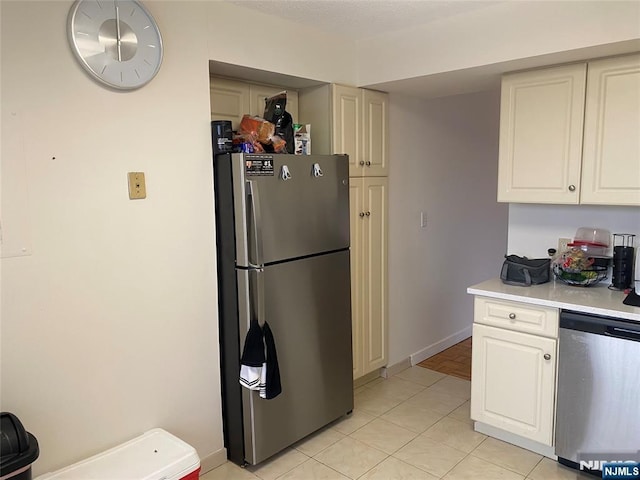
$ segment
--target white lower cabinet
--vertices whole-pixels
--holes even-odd
[[[532,318],[540,318],[541,310],[553,323],[554,317],[557,326],[557,313],[552,309],[533,307],[529,313],[527,306],[516,302],[498,301],[476,298],[476,322],[473,327],[471,418],[476,421],[549,447],[553,445],[557,344],[556,338],[517,331],[522,329],[522,325],[518,325],[517,318],[524,318],[527,322]],[[514,330],[477,323],[488,317],[478,317],[478,312],[487,308],[504,312],[506,317],[514,320]]]

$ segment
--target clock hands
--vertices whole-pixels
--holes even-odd
[[[120,21],[119,8],[116,1],[114,1],[115,10],[116,18],[116,26],[117,48],[117,53],[118,57],[117,59],[120,63],[122,61],[121,46],[121,38]]]

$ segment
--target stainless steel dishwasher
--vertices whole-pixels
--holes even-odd
[[[560,316],[555,447],[559,462],[575,468],[601,470],[601,465],[596,461],[640,461],[640,323],[632,321],[562,310]]]

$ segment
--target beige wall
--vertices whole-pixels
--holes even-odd
[[[272,16],[217,0],[208,0],[209,28],[209,58],[222,62],[319,81],[352,84],[356,82],[355,43],[335,35],[328,35],[308,26],[302,26],[278,17]]]
[[[166,47],[164,64],[157,78],[139,92],[119,93],[102,88],[86,76],[70,53],[64,27],[71,2],[2,2],[2,61],[3,167],[18,155],[26,173],[24,205],[3,198],[3,213],[16,208],[28,221],[27,241],[33,246],[31,255],[2,259],[2,409],[16,413],[40,442],[41,456],[34,466],[34,474],[62,467],[156,427],[162,427],[195,446],[203,457],[223,449],[220,413],[213,210],[209,132],[208,81],[205,4],[191,3],[187,9],[173,1],[149,5],[162,28]],[[147,183],[147,200],[128,200],[127,171],[145,171]],[[2,168],[3,184],[22,173]],[[13,141],[18,134],[25,144]]]
[[[471,335],[473,299],[465,293],[468,286],[496,275],[506,249],[508,205],[496,203],[499,107],[499,92],[481,92],[426,101],[399,95],[392,95],[390,103],[390,140],[395,155],[390,163],[389,184],[389,365],[395,365],[409,358],[416,363]],[[421,227],[421,212],[425,212],[427,220],[426,229]]]
[[[1,358],[0,409],[14,412],[39,440],[41,453],[34,467],[35,475],[57,469],[129,439],[153,427],[163,427],[193,445],[209,466],[224,459],[220,398],[217,297],[209,111],[208,60],[232,61],[235,57],[248,66],[308,77],[349,79],[348,63],[340,53],[318,57],[336,46],[318,34],[301,40],[307,51],[326,62],[306,70],[295,51],[276,54],[260,51],[264,46],[264,33],[248,31],[239,36],[239,27],[252,23],[246,14],[218,2],[180,1],[144,2],[161,26],[165,47],[164,63],[158,75],[148,86],[133,92],[113,92],[98,85],[85,74],[69,50],[65,27],[71,1],[1,1],[2,196],[3,254],[1,265]],[[127,171],[145,171],[148,194],[146,200],[128,200]]]
[[[565,238],[573,239],[578,228],[586,226],[606,229],[613,233],[630,233],[636,235],[635,247],[640,247],[640,208],[628,206],[567,205],[510,204],[509,209],[509,227],[508,252],[533,258],[546,257],[548,248],[557,248],[558,238]],[[635,270],[636,280],[640,281],[640,255],[636,255],[637,266]],[[609,254],[613,254],[612,249]]]

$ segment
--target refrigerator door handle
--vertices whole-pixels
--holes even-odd
[[[251,269],[249,272],[249,278],[250,282],[249,286],[250,302],[250,310],[252,318],[256,319],[258,324],[263,328],[265,321],[265,310],[264,277],[264,269]]]
[[[253,238],[250,240],[253,242],[255,259],[252,263],[250,258],[248,264],[252,268],[251,273],[254,278],[253,287],[251,290],[251,303],[253,307],[258,307],[254,311],[259,325],[264,327],[265,319],[264,268],[263,260],[262,239],[262,230],[261,226],[262,222],[261,210],[257,184],[250,180],[246,180],[246,187],[247,194],[250,198],[251,214],[251,229]]]
[[[262,237],[262,220],[260,202],[257,184],[250,180],[246,180],[246,188],[247,194],[250,198],[251,214],[251,230],[253,234],[252,239],[248,239],[253,243],[255,257],[253,263],[249,257],[248,265],[253,268],[262,269],[264,266],[263,260]]]

